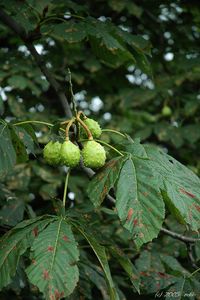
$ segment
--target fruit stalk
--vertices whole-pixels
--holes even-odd
[[[72,124],[74,123],[75,119],[76,118],[72,118],[68,123],[66,127],[65,133],[66,135],[66,141],[69,141],[69,130]]]
[[[70,172],[70,168],[69,168],[66,176],[64,188],[63,197],[63,207],[65,208],[66,203],[66,199],[67,191],[68,183]]]
[[[86,132],[89,140],[93,140],[93,137],[89,129],[85,124],[80,118],[80,117],[77,116],[77,121],[79,122]]]

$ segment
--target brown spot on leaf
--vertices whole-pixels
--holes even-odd
[[[200,212],[200,205],[194,204],[195,207],[198,212]]]
[[[132,216],[134,211],[133,212],[133,208],[130,208],[128,212],[127,218],[127,222],[128,220],[129,222]]]
[[[158,272],[159,276],[162,277],[167,277],[167,275],[166,274],[162,272]]]
[[[57,300],[61,299],[64,295],[64,294],[63,290],[62,292],[60,292],[56,289],[54,293],[55,297],[56,300]]]
[[[43,273],[43,278],[46,280],[50,279],[49,278],[49,272],[46,270],[44,270]]]
[[[160,283],[158,282],[157,281],[156,285],[159,290],[160,287]]]
[[[135,227],[138,223],[138,219],[137,218],[133,220],[133,223]]]
[[[19,136],[21,140],[22,139],[24,138],[24,133],[23,132],[19,132]]]
[[[68,237],[65,235],[63,237],[64,242],[65,241],[69,241]]]
[[[143,192],[143,194],[146,198],[147,197],[149,193],[147,192]]]
[[[184,194],[192,198],[195,198],[195,195],[189,192],[188,192],[185,190],[181,188],[180,187],[179,191]]]
[[[34,237],[37,237],[38,235],[38,227],[36,227],[33,229],[33,233]]]
[[[108,187],[106,186],[105,185],[101,194],[101,200],[103,200],[105,196],[108,192]]]
[[[54,247],[50,246],[48,246],[48,250],[47,248],[48,252],[52,252],[54,249]]]
[[[141,270],[140,275],[148,277],[150,275],[146,272],[142,271]]]
[[[141,238],[144,238],[144,235],[141,231],[138,236]]]
[[[36,265],[36,260],[34,259],[32,259],[32,264],[35,265]]]

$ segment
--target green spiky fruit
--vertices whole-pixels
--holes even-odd
[[[83,162],[86,167],[95,168],[99,168],[103,166],[104,166],[106,158],[106,153],[104,147],[95,141],[90,141],[86,142],[84,147],[82,151]]]
[[[102,132],[101,128],[99,124],[99,123],[92,119],[88,118],[84,120],[85,125],[87,126],[91,133],[94,139],[95,139],[99,138]],[[87,138],[87,134],[85,130],[81,127],[80,133],[80,137],[83,139],[86,139]]]
[[[57,142],[50,141],[44,148],[43,150],[43,154],[44,158],[48,164],[53,165],[58,165],[60,162],[60,155],[61,143]]]
[[[70,141],[65,141],[62,145],[61,147],[60,154],[61,163],[69,167],[74,167],[78,165],[80,160],[80,149]]]
[[[162,115],[168,117],[166,116],[171,116],[172,112],[171,108],[169,106],[165,105],[162,109]]]

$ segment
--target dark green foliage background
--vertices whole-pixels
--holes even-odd
[[[0,8],[4,9],[32,35],[37,50],[41,50],[41,54],[46,66],[65,90],[70,102],[67,68],[71,68],[74,91],[78,108],[99,122],[102,127],[115,129],[127,133],[134,139],[139,137],[142,142],[158,145],[198,175],[200,175],[199,149],[200,145],[200,61],[199,50],[200,28],[200,14],[198,1],[121,0],[73,1],[28,0],[18,1],[7,0],[0,3]],[[166,291],[190,291],[194,294],[183,299],[200,299],[199,274],[183,283],[184,275],[195,270],[191,264],[186,244],[160,233],[159,238],[137,250],[129,232],[123,229],[109,202],[105,201],[104,206],[94,211],[85,188],[90,181],[80,168],[71,172],[68,191],[75,193],[75,201],[68,198],[67,205],[73,217],[79,218],[80,214],[90,222],[93,231],[99,239],[109,249],[110,239],[123,250],[126,257],[132,261],[139,272],[141,279],[141,295],[137,295],[137,281],[133,285],[128,274],[132,274],[127,264],[123,271],[123,257],[120,262],[114,258],[116,249],[111,247],[109,251],[109,263],[113,279],[117,287],[120,299],[154,299],[156,292],[166,295]],[[0,155],[7,155],[7,164],[1,168],[9,171],[13,163],[17,162],[13,170],[5,174],[0,171],[0,222],[2,235],[22,220],[48,213],[52,214],[60,209],[58,203],[62,196],[65,177],[65,171],[62,167],[54,168],[47,165],[42,157],[42,149],[49,139],[57,137],[56,125],[50,132],[47,126],[34,124],[37,140],[32,128],[27,125],[20,129],[11,126],[3,131]],[[66,119],[62,103],[39,69],[20,37],[0,22],[0,83],[1,87],[0,106],[0,116],[7,121],[42,120],[53,124]],[[81,259],[78,264],[80,272],[80,281],[73,294],[65,299],[109,299],[103,273],[97,260],[82,237],[77,234]],[[28,261],[26,255],[20,264],[13,282],[1,292],[1,299],[44,299],[36,287],[30,284],[24,271]],[[194,232],[179,224],[167,210],[165,224],[170,230],[195,237]],[[120,149],[122,146],[122,139],[104,132],[102,139]],[[197,265],[200,266],[200,241],[192,249]],[[94,111],[93,97],[101,98],[101,109]],[[171,116],[163,116],[162,107],[169,105],[172,111]],[[12,134],[13,144],[9,143],[8,134]],[[107,155],[112,158],[114,154],[110,150]],[[167,299],[175,299],[169,293]],[[0,126],[0,133],[4,127],[3,122]],[[29,161],[25,147],[29,150]],[[15,158],[14,149],[17,154]]]

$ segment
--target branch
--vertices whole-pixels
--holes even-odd
[[[61,86],[52,75],[47,68],[42,58],[38,53],[35,48],[29,36],[24,27],[23,27],[18,23],[4,11],[0,9],[0,17],[1,21],[16,33],[22,40],[32,55],[36,63],[46,78],[49,83],[56,93],[63,107],[66,116],[70,118],[72,117],[72,113],[68,102],[65,94]]]
[[[161,228],[161,232],[162,232],[172,237],[173,238],[177,239],[186,243],[194,243],[198,241],[200,241],[200,238],[191,238],[180,234],[169,230],[164,228]]]
[[[192,267],[197,270],[200,268],[196,265],[196,261],[193,255],[193,245],[190,243],[187,244],[188,256],[191,262]]]

